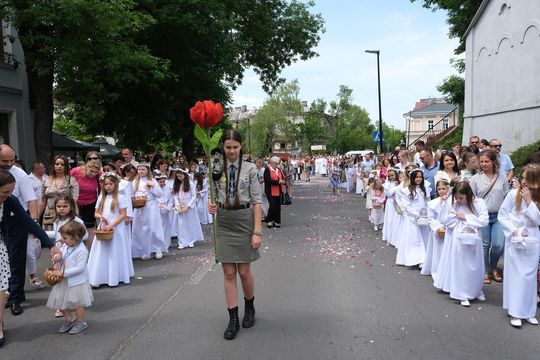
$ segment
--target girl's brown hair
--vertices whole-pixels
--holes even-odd
[[[86,233],[86,230],[84,226],[84,225],[76,221],[69,221],[61,227],[60,226],[59,233],[63,236],[68,236],[75,240],[79,244]]]
[[[394,182],[395,180],[399,185],[400,183],[399,174],[397,170],[393,169],[388,169],[387,174],[387,178],[389,178],[389,174],[394,172],[395,178]]]
[[[524,167],[520,175],[519,180],[519,184],[518,191],[516,195],[516,209],[519,213],[521,211],[522,199],[521,190],[523,189],[522,184],[523,179],[526,181],[526,185],[530,192],[532,200],[540,210],[540,166],[535,164],[529,164]]]
[[[102,180],[101,183],[101,200],[98,209],[99,213],[103,213],[105,202],[106,196],[109,194],[105,191],[104,184],[105,180],[111,180],[115,185],[114,189],[111,195],[113,197],[110,210],[114,212],[118,203],[118,191],[119,191],[118,187],[119,181],[117,177],[113,175],[105,175]]]
[[[190,191],[190,182],[189,175],[182,171],[178,170],[175,172],[175,176],[174,180],[172,194],[177,194],[180,190],[182,187],[182,191],[186,193]],[[180,172],[183,176],[183,180],[179,180],[177,176]]]
[[[70,206],[70,211],[67,216],[68,216],[70,221],[72,221],[77,215],[77,208],[76,203],[74,199],[71,195],[59,195],[55,200],[54,205],[55,209],[59,201],[66,201]]]
[[[455,202],[455,197],[457,194],[466,195],[467,207],[472,213],[477,214],[476,210],[474,206],[474,194],[470,185],[468,181],[464,180],[461,180],[452,185],[452,204],[456,203]]]

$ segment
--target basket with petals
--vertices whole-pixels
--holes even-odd
[[[64,264],[63,262],[61,266],[58,270],[53,265],[47,268],[46,269],[43,276],[44,281],[51,286],[53,286],[59,283],[63,280],[64,276]]]
[[[97,240],[102,241],[110,241],[113,239],[114,235],[114,230],[106,230],[102,229],[102,226],[103,222],[100,222],[97,228],[94,232],[95,235]]]
[[[146,205],[147,201],[147,197],[145,193],[141,191],[137,191],[131,199],[133,208],[137,209],[142,208]],[[141,195],[136,195],[138,194],[143,194]]]

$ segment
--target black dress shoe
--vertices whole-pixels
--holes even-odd
[[[21,304],[12,304],[11,307],[11,313],[15,316],[17,316],[23,313],[24,310],[23,309],[20,305]]]

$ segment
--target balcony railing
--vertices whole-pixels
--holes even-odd
[[[423,133],[419,136],[413,141],[408,144],[408,148],[411,149],[415,146],[416,142],[423,139],[427,139],[426,143],[428,146],[432,145],[429,140],[431,138],[435,138],[439,139],[443,137],[447,133],[451,132],[451,129],[458,125],[454,122],[452,125],[445,127],[443,126],[443,122],[447,121],[447,124],[450,124],[450,118],[454,117],[456,120],[458,113],[457,115],[458,106],[457,106],[442,118],[436,123],[428,128],[428,130]]]
[[[14,55],[10,53],[4,52],[2,61],[3,63],[14,67],[15,68],[17,68],[19,64],[19,63]]]

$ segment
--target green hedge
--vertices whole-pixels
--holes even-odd
[[[520,173],[522,168],[525,164],[529,156],[538,151],[540,147],[540,141],[521,147],[517,149],[510,155],[512,162],[514,166],[514,176],[518,176]]]

